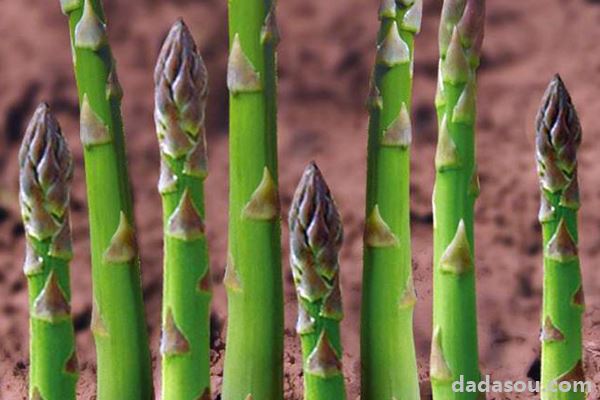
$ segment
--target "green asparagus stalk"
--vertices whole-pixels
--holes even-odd
[[[337,208],[326,182],[316,164],[311,163],[306,168],[296,190],[289,214],[290,242],[290,261],[295,283],[298,301],[298,311],[297,332],[301,338],[304,367],[304,380],[305,400],[324,400],[337,399],[342,400],[346,398],[341,363],[342,350],[340,335],[340,322],[343,317],[340,286],[338,254],[343,240],[343,228]]]
[[[162,400],[210,399],[210,351],[209,334],[211,293],[207,243],[204,231],[204,180],[207,174],[207,162],[204,123],[206,97],[208,92],[207,71],[190,33],[183,21],[179,20],[172,27],[162,47],[155,70],[155,119],[161,151],[161,171],[159,189],[162,196],[165,231],[164,287],[163,292],[163,334],[161,343],[162,363]]]
[[[536,154],[541,193],[541,205],[539,217],[543,232],[544,254],[544,278],[542,328],[542,387],[551,390],[542,393],[542,400],[583,400],[586,394],[580,389],[564,393],[560,391],[552,392],[561,383],[584,382],[582,359],[582,316],[584,309],[583,289],[578,254],[578,239],[577,214],[580,204],[577,171],[577,151],[581,141],[581,129],[578,117],[570,96],[558,74],[550,83],[543,100],[536,122]]]
[[[94,302],[92,328],[96,344],[98,364],[97,374],[98,384],[97,399],[102,400],[126,399],[130,400],[151,399],[153,395],[150,357],[142,296],[139,261],[133,225],[132,203],[126,159],[123,126],[120,111],[122,92],[118,82],[114,63],[108,43],[105,18],[100,0],[61,0],[62,10],[69,18],[74,63],[80,103],[81,135],[84,152],[90,224]]]
[[[423,5],[422,0],[383,0],[379,12],[381,23],[378,39],[378,47],[370,97],[368,104],[370,114],[367,181],[367,218],[364,241],[364,255],[361,342],[361,399],[370,400],[393,398],[415,400],[420,398],[413,332],[413,311],[416,300],[412,277],[410,226],[410,204],[409,200],[411,123],[410,117],[414,55],[414,37],[419,32]]]
[[[69,212],[70,188],[73,170],[71,155],[58,123],[51,113],[47,104],[40,104],[36,110],[28,127],[19,153],[20,171],[20,202],[26,234],[26,255],[24,269],[29,288],[30,328],[30,399],[61,400],[75,399],[75,390],[78,377],[78,370],[73,326],[70,308],[69,264],[72,257]]]
[[[439,121],[439,132],[437,150],[435,158],[436,178],[433,197],[434,215],[434,280],[433,331],[430,366],[430,373],[434,400],[477,399],[479,393],[453,393],[452,382],[463,376],[466,381],[478,381],[480,377],[478,362],[478,350],[474,262],[473,219],[473,206],[479,191],[475,157],[476,83],[476,70],[479,64],[483,35],[485,0],[444,0],[440,29],[440,72],[436,105]]]
[[[227,81],[230,94],[230,165],[229,252],[225,283],[228,295],[228,325],[222,396],[224,400],[277,400],[283,397],[283,293],[282,285],[278,187],[276,119],[276,73],[275,48],[279,39],[272,0],[229,0],[229,29],[230,49]]]

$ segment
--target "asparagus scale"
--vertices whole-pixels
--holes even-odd
[[[210,399],[210,302],[211,298],[208,253],[204,224],[204,180],[207,175],[207,161],[204,124],[206,99],[208,91],[207,71],[190,33],[183,21],[179,20],[172,27],[163,45],[155,70],[155,119],[161,152],[161,169],[159,191],[162,195],[165,232],[164,260],[163,319],[161,347],[162,359],[162,400],[197,399]]]
[[[414,56],[414,37],[420,31],[423,2],[419,0],[383,0],[379,10],[381,25],[378,36],[378,47],[370,97],[368,103],[370,113],[368,155],[366,223],[364,241],[364,257],[361,338],[361,398],[366,400],[393,399],[419,400],[419,386],[413,334],[413,311],[416,300],[412,277],[409,189],[410,185],[410,147],[412,132],[410,115]]]
[[[20,193],[19,197],[26,234],[26,252],[24,271],[27,278],[29,290],[30,324],[30,366],[29,395],[31,399],[60,400],[74,400],[77,380],[79,375],[70,305],[71,296],[69,274],[69,265],[72,255],[69,213],[70,188],[73,172],[72,157],[57,121],[51,113],[47,104],[40,104],[36,110],[27,129],[19,154],[20,172]]]
[[[542,331],[540,339],[542,346],[542,388],[550,389],[542,393],[542,400],[584,400],[585,394],[580,386],[578,393],[574,387],[567,393],[556,390],[561,383],[585,382],[582,359],[582,317],[584,309],[584,300],[578,250],[578,229],[577,216],[580,205],[577,169],[577,153],[582,134],[578,117],[570,96],[560,76],[556,75],[550,83],[544,95],[536,121],[536,155],[541,195],[539,218],[542,227],[544,250],[544,269]]]
[[[451,384],[462,376],[467,381],[480,381],[478,357],[473,227],[473,206],[479,192],[475,155],[476,85],[476,70],[479,64],[482,44],[485,9],[485,0],[444,0],[439,32],[440,58],[438,85],[436,104],[439,126],[438,143],[435,157],[436,175],[433,199],[434,219],[433,328],[430,368],[433,396],[435,400],[477,399],[478,393],[454,393]]]
[[[343,228],[338,211],[329,189],[316,164],[311,163],[305,170],[296,190],[289,215],[290,237],[290,261],[298,298],[298,320],[296,329],[301,339],[304,367],[304,380],[305,400],[326,400],[335,399],[342,400],[346,398],[341,361],[342,351],[339,324],[343,317],[340,286],[338,254],[343,240]]]
[[[80,133],[84,154],[90,227],[92,263],[93,303],[92,329],[96,345],[97,361],[97,400],[127,399],[132,400],[150,400],[153,396],[151,365],[143,303],[139,262],[134,227],[131,193],[127,168],[123,127],[120,110],[122,91],[118,81],[114,62],[109,45],[106,30],[106,23],[101,0],[61,0],[61,7],[69,19],[74,64],[80,104]]]

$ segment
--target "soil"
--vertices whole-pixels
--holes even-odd
[[[482,188],[476,211],[476,253],[481,365],[495,379],[526,380],[539,374],[536,364],[542,286],[540,231],[537,221],[538,192],[534,158],[533,121],[542,92],[553,73],[560,72],[570,89],[585,131],[579,171],[582,196],[580,249],[587,305],[585,346],[588,378],[600,386],[600,272],[593,263],[600,255],[600,191],[596,189],[600,146],[590,138],[598,134],[596,119],[599,111],[600,63],[597,40],[600,35],[600,2],[589,0],[495,1],[488,1],[487,34],[480,77],[478,131],[478,156]],[[346,237],[341,257],[344,304],[344,362],[350,400],[359,397],[359,314],[361,279],[361,245],[365,179],[367,114],[364,107],[369,74],[374,58],[378,0],[321,1],[317,0],[289,0],[279,2],[278,15],[283,38],[279,50],[279,145],[282,206],[286,213],[295,185],[305,164],[314,158],[328,180],[343,215]],[[26,284],[21,268],[24,241],[17,203],[17,150],[29,116],[39,101],[48,101],[60,120],[75,155],[76,170],[73,194],[73,228],[76,255],[72,265],[73,307],[82,372],[79,387],[80,399],[94,399],[94,347],[89,329],[91,281],[82,152],[78,139],[77,105],[66,21],[56,1],[36,0],[0,1],[0,168],[0,399],[26,399],[28,321]],[[214,277],[214,395],[219,399],[226,306],[225,292],[221,283],[226,256],[227,204],[227,93],[225,83],[227,43],[225,2],[217,0],[114,0],[105,2],[113,48],[125,94],[123,107],[143,269],[144,294],[155,366],[159,365],[158,349],[161,294],[161,228],[160,199],[156,190],[159,158],[152,117],[152,69],[162,39],[175,19],[183,15],[199,44],[211,76],[211,94],[208,115],[210,175],[207,181],[208,233]],[[423,30],[416,43],[412,193],[413,253],[418,301],[415,316],[415,335],[425,394],[431,323],[432,212],[430,202],[434,173],[433,160],[436,138],[436,125],[433,101],[437,69],[437,27],[441,1],[426,1]],[[297,338],[294,333],[295,301],[290,270],[284,258],[286,292],[286,399],[301,399],[301,365]],[[525,399],[533,396],[495,397],[495,399]],[[288,247],[285,221],[282,242]]]

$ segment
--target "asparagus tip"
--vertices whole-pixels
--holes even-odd
[[[27,233],[40,240],[47,239],[56,233],[60,228],[59,224],[66,214],[69,200],[69,185],[73,175],[72,157],[57,121],[51,112],[47,103],[41,103],[35,111],[27,128],[19,153],[20,175],[20,200]]]
[[[313,160],[305,169],[295,193],[289,215],[291,254],[291,261],[298,295],[308,301],[313,302],[332,294],[339,282],[337,278],[339,270],[338,255],[343,239],[343,229],[339,213],[329,189],[317,165]],[[342,308],[336,305],[336,313]],[[333,287],[329,286],[328,282],[333,282]]]
[[[295,240],[313,249],[327,249],[323,253],[338,253],[343,237],[343,230],[339,214],[329,188],[320,170],[315,162],[311,161],[305,169],[294,196],[289,216],[290,229]]]
[[[577,193],[571,192],[577,189],[576,185],[571,185],[577,178],[576,170],[577,162],[577,153],[582,134],[579,119],[570,95],[560,75],[556,74],[550,82],[543,97],[536,121],[536,153],[538,164],[538,172],[542,187],[548,191],[553,193],[566,190],[569,186],[572,186],[569,195],[574,206]]]
[[[201,145],[200,157],[205,159],[204,132],[205,106],[208,93],[208,82],[206,66],[198,50],[190,31],[182,19],[178,19],[171,28],[165,39],[156,64],[154,73],[155,87],[155,118],[161,149],[164,154],[176,158],[187,155]]]

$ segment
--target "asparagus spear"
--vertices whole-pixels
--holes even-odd
[[[92,327],[96,344],[98,363],[98,389],[97,398],[101,400],[126,399],[131,400],[153,398],[150,356],[148,344],[141,287],[140,270],[133,224],[132,203],[127,168],[122,120],[120,110],[122,92],[118,83],[115,66],[107,40],[105,18],[100,0],[61,0],[62,10],[69,18],[76,79],[79,93],[81,124],[81,138],[84,149],[91,241],[94,308]]]
[[[58,123],[51,113],[47,104],[40,104],[36,110],[27,129],[19,154],[20,172],[20,202],[26,234],[26,255],[24,269],[29,288],[30,328],[30,380],[29,395],[31,399],[42,398],[46,400],[74,400],[78,371],[73,324],[70,309],[69,263],[72,257],[69,212],[70,186],[73,172],[71,155]]]
[[[155,70],[155,119],[161,151],[161,171],[159,190],[162,196],[165,231],[165,257],[164,266],[162,360],[162,400],[210,399],[210,358],[209,327],[211,294],[207,244],[204,232],[204,182],[207,172],[206,148],[204,126],[205,106],[208,90],[207,71],[190,33],[183,21],[179,20],[172,27],[162,47]]]
[[[453,393],[451,383],[463,375],[465,380],[479,381],[475,278],[473,259],[473,206],[479,191],[475,160],[476,74],[482,45],[485,8],[485,0],[444,0],[440,30],[440,72],[436,105],[439,121],[439,132],[437,150],[435,158],[436,178],[433,198],[434,212],[434,283],[433,332],[430,368],[433,396],[436,400],[477,398],[478,393]]]
[[[340,286],[338,255],[343,239],[343,229],[339,214],[329,189],[320,171],[314,162],[306,168],[296,190],[289,214],[291,265],[298,298],[298,313],[297,332],[301,338],[304,366],[304,378],[305,400],[322,400],[337,399],[342,400],[346,398],[341,365],[342,350],[340,336],[340,322],[343,317]]]
[[[229,254],[225,283],[228,294],[228,328],[224,369],[223,400],[269,399],[277,400],[283,397],[283,306],[278,188],[276,118],[276,73],[275,50],[278,40],[273,0],[229,0],[229,28],[230,50],[227,81],[230,94],[230,171]]]
[[[408,0],[397,2],[393,0],[383,0],[379,12],[381,25],[378,37],[378,49],[372,84],[372,92],[368,103],[370,115],[367,181],[367,219],[365,233],[361,337],[361,358],[362,362],[361,397],[366,400],[377,399],[416,399],[420,398],[413,333],[413,310],[416,299],[413,288],[410,243],[410,206],[409,201],[411,125],[410,116],[414,52],[414,37],[419,32],[423,5],[422,0]]]
[[[584,381],[582,362],[582,315],[584,308],[582,283],[577,246],[578,239],[577,214],[580,204],[577,171],[577,151],[581,141],[581,129],[578,117],[570,96],[560,77],[556,75],[550,83],[544,96],[536,122],[536,154],[541,194],[541,204],[539,219],[542,226],[544,249],[544,280],[542,326],[542,387],[552,389],[553,385],[566,381],[571,383]],[[568,393],[555,392],[543,392],[542,400],[573,400],[585,398],[585,393],[572,391]]]

